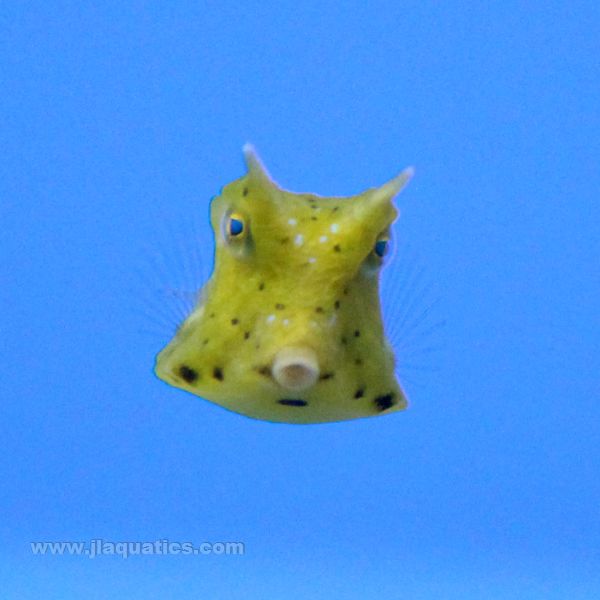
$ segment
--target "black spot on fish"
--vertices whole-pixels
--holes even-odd
[[[332,212],[336,212],[339,208],[339,206],[335,206],[332,208]]]
[[[280,242],[282,245],[287,244],[290,240],[290,238],[289,237],[285,237],[280,239]]]
[[[336,252],[341,252],[341,248],[339,244],[337,244],[333,246],[333,250]]]
[[[360,337],[360,332],[359,330],[355,330],[354,333],[354,337]]]
[[[281,303],[277,303],[276,305],[275,303],[275,309],[278,310],[283,310],[285,309],[285,305]]]
[[[208,337],[207,339],[206,337],[203,341],[203,345],[207,345],[209,341]]]
[[[334,372],[325,372],[327,373],[323,373],[320,377],[320,380],[328,380],[334,377]]]
[[[192,383],[197,380],[199,375],[195,370],[191,368],[186,365],[181,365],[179,368],[179,374],[187,383]]]
[[[344,287],[343,293],[344,295],[348,295],[349,291],[349,289],[347,286],[345,289]]]
[[[267,377],[271,377],[271,370],[269,366],[264,366],[257,368],[258,373],[262,375]]]
[[[359,366],[363,364],[363,362],[361,358],[357,357],[354,362],[355,362],[355,365]]]
[[[249,338],[251,334],[251,332],[247,331],[245,332],[244,333],[244,338],[245,340],[249,339]]]
[[[264,282],[260,282],[258,288],[259,291],[263,291],[265,289],[265,285]]]
[[[346,345],[348,342],[347,338],[344,336],[342,336],[341,339],[341,343],[344,345]]]
[[[213,370],[213,378],[218,379],[216,380],[222,381],[224,380],[224,376],[223,371],[221,367],[215,367]]]
[[[393,394],[389,393],[381,396],[376,397],[374,401],[375,406],[377,407],[379,411],[383,411],[391,408],[394,404],[394,398]]]
[[[336,300],[334,304],[334,307],[336,310],[340,308],[340,304],[341,305],[339,300]]]
[[[319,219],[315,216],[311,216],[311,220],[313,221],[317,221]]]
[[[215,318],[215,313],[213,312],[211,313],[210,313],[209,317],[211,318]]]
[[[231,319],[231,324],[233,325],[237,325],[239,323],[239,319],[238,318],[235,318]]]
[[[248,192],[248,188],[246,186],[243,190],[243,196],[247,196]]]
[[[354,398],[357,399],[362,398],[364,395],[365,391],[364,387],[361,387],[357,389],[354,395]]]
[[[323,313],[324,311],[322,307],[319,306],[315,308],[315,312],[319,313]]]
[[[277,403],[287,406],[299,407],[303,407],[307,405],[308,403],[307,401],[299,399],[281,399],[277,401],[279,402]]]

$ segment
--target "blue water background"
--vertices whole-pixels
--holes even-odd
[[[0,255],[1,259],[0,314],[0,576],[3,598],[235,598],[588,599],[600,596],[600,323],[600,211],[599,10],[597,2],[280,2],[59,2],[4,2],[0,8]],[[240,146],[250,139],[272,172],[287,189],[347,195],[383,182],[411,163],[418,173],[398,202],[402,215],[396,229],[432,282],[435,317],[446,321],[435,340],[440,349],[410,383],[411,410],[390,417],[314,427],[279,426],[242,418],[160,383],[150,373],[165,324],[151,317],[151,334],[139,333],[148,287],[137,279],[144,248],[165,249],[165,223],[200,222],[203,250],[211,254],[205,220],[208,201],[222,185],[243,173]],[[59,557],[31,555],[30,541],[85,541],[94,538],[116,541],[243,541],[244,556]]]

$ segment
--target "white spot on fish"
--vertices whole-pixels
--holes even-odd
[[[283,325],[286,326],[288,326],[290,321],[288,320],[290,319],[284,319],[283,321]]]
[[[291,218],[288,220],[288,224],[292,226],[296,226],[297,224],[297,220],[293,218]]]
[[[268,316],[266,320],[268,322],[266,323],[271,323],[275,321],[276,317],[276,315],[272,314]]]
[[[332,223],[330,227],[330,231],[335,234],[339,232],[339,224],[335,223]]]
[[[308,257],[308,262],[311,263],[315,263],[317,259],[314,257],[310,257],[309,259]]]
[[[302,246],[304,242],[304,236],[301,234],[297,234],[294,240],[294,244],[297,246]]]
[[[320,237],[319,240],[320,243],[324,243],[328,241],[328,237],[324,235]]]

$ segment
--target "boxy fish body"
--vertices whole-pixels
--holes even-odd
[[[406,398],[396,378],[394,355],[384,333],[379,298],[379,270],[385,258],[391,225],[398,213],[391,201],[413,174],[410,168],[383,186],[352,197],[325,197],[287,192],[274,183],[250,146],[244,148],[248,174],[224,187],[211,204],[211,221],[216,243],[213,273],[199,295],[198,304],[157,358],[155,372],[164,381],[243,415],[263,420],[292,423],[319,423],[388,414],[406,408]]]

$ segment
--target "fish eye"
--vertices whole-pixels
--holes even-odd
[[[389,240],[385,238],[383,239],[379,239],[375,244],[373,251],[379,258],[383,258],[387,254],[389,247]]]
[[[362,267],[364,273],[369,276],[374,276],[379,272],[383,265],[385,260],[389,255],[393,245],[391,241],[391,236],[389,230],[387,229],[380,233],[370,251],[363,262]]]
[[[231,240],[236,239],[236,240],[246,238],[247,226],[243,216],[238,213],[232,213],[226,217],[224,230],[225,229],[226,238]]]

